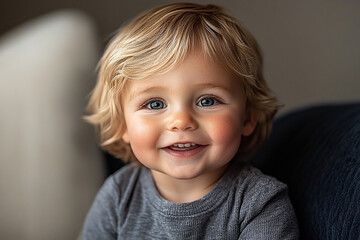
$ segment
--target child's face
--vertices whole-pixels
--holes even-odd
[[[180,66],[165,74],[157,75],[141,80],[137,80],[127,83],[124,93],[121,99],[127,128],[123,136],[124,141],[130,143],[132,150],[140,162],[153,171],[159,172],[176,179],[192,179],[217,172],[225,167],[234,156],[239,148],[242,135],[250,135],[255,128],[256,122],[251,115],[246,113],[244,92],[238,83],[234,80],[221,68],[213,62],[199,54],[190,54]]]

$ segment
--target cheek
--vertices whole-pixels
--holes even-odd
[[[235,155],[238,151],[241,141],[241,123],[239,119],[234,119],[234,117],[229,115],[224,115],[217,117],[213,117],[211,121],[211,127],[208,132],[210,134],[214,144],[214,150],[213,155],[217,157],[217,161],[220,163],[225,163],[231,160]]]
[[[156,144],[158,136],[158,128],[156,122],[157,121],[148,121],[145,119],[139,118],[135,119],[137,120],[133,119],[129,122],[128,127],[128,133],[131,147],[135,155],[139,158],[140,158],[139,154],[143,151],[142,150],[150,147],[152,148],[156,147]]]
[[[224,115],[214,116],[209,120],[209,134],[211,134],[213,139],[214,140],[219,143],[228,144],[230,144],[235,143],[237,146],[240,142],[241,136],[241,123],[240,119],[235,119],[232,114],[222,114]]]

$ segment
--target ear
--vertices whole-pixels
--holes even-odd
[[[122,140],[126,143],[130,143],[130,139],[129,136],[128,131],[126,128],[122,136]]]
[[[254,110],[249,109],[246,111],[246,115],[243,123],[242,134],[244,136],[250,136],[254,131],[258,123],[258,116]]]

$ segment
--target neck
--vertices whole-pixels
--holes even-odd
[[[223,168],[215,170],[215,171],[201,175],[201,176],[191,179],[177,179],[160,172],[152,170],[152,173],[156,187],[160,195],[165,199],[171,202],[179,203],[183,203],[190,202],[197,200],[204,196],[212,190],[215,186],[221,177],[225,170],[226,170],[227,166],[224,166]]]

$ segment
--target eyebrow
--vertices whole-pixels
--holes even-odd
[[[202,84],[197,84],[197,86],[199,86],[203,88],[210,89],[217,88],[230,92],[231,90],[224,86],[217,85],[209,83],[206,83]]]
[[[147,92],[151,92],[163,90],[165,88],[161,87],[151,87],[137,91],[132,91],[129,95],[129,100],[131,101],[139,95],[143,94]]]

